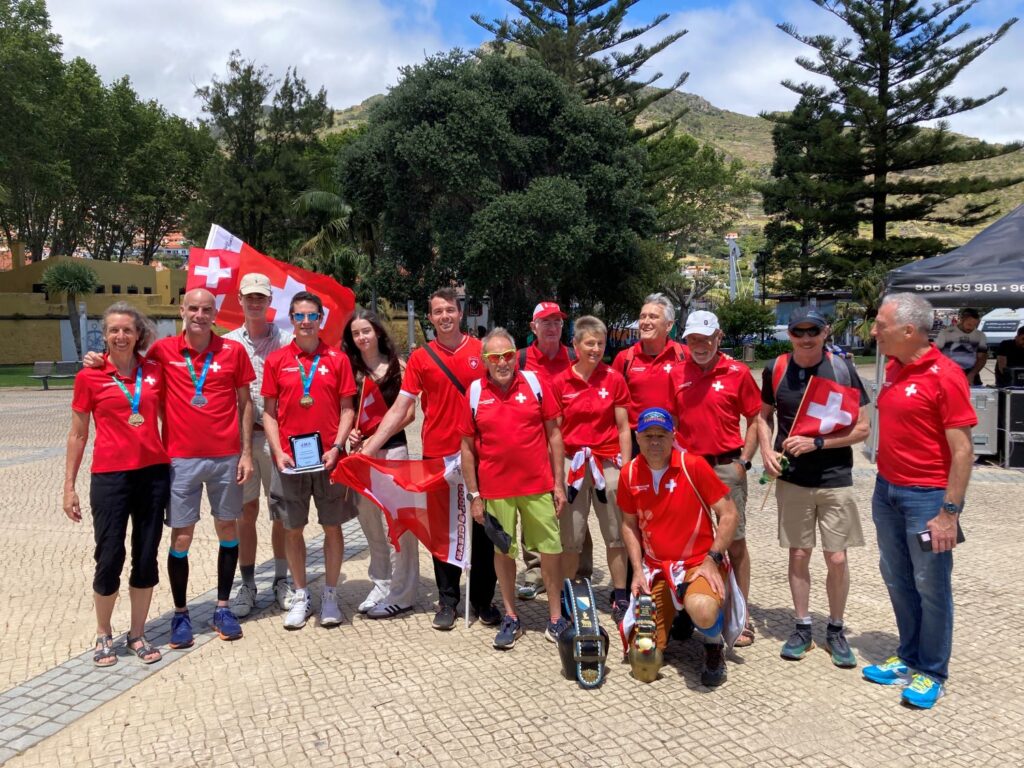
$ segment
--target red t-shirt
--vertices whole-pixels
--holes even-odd
[[[132,410],[128,399],[114,381],[115,375],[134,397],[136,377],[134,373],[130,378],[121,377],[106,354],[102,368],[85,368],[76,375],[71,407],[75,412],[92,415],[96,430],[91,472],[100,473],[132,470],[170,462],[161,438],[158,418],[164,391],[164,377],[160,365],[153,361],[139,358],[143,377],[138,413],[144,417],[144,423],[135,428],[127,422]]]
[[[709,513],[705,511],[682,470],[682,461],[702,499],[709,508],[727,495],[728,490],[707,462],[698,456],[673,449],[669,464],[655,493],[651,469],[641,455],[622,467],[616,498],[622,513],[637,515],[642,538],[645,559],[650,567],[659,568],[662,563],[682,560],[687,569],[698,566],[704,560],[714,541],[714,530]]]
[[[263,398],[277,398],[277,419],[279,427],[281,448],[289,456],[293,456],[289,437],[319,432],[324,452],[336,443],[341,411],[341,399],[354,396],[357,391],[350,363],[346,355],[321,341],[313,354],[302,351],[294,340],[289,344],[271,353],[264,362],[264,375],[261,392]],[[304,392],[299,363],[309,376],[314,359],[319,355],[309,392],[315,402],[308,408],[299,404]]]
[[[162,366],[166,384],[166,400],[164,436],[168,454],[173,458],[218,458],[240,454],[241,448],[237,390],[247,386],[256,376],[243,344],[213,334],[207,347],[201,354],[189,348],[184,334],[157,340],[147,353],[147,359],[155,360]],[[202,391],[207,403],[202,408],[192,405],[195,389],[183,352],[187,349],[190,353],[196,377],[201,377],[207,354],[212,351],[213,356]]]
[[[464,398],[458,426],[460,435],[474,437],[477,460],[477,475],[480,494],[486,499],[501,499],[553,491],[554,480],[549,457],[545,421],[557,419],[559,412],[558,405],[546,382],[538,376],[541,389],[540,404],[525,378],[518,371],[508,390],[504,391],[487,378],[482,381],[480,398],[474,420],[468,397]]]
[[[951,463],[951,454],[944,430],[977,425],[977,419],[971,400],[967,381],[958,365],[943,355],[933,345],[922,357],[906,366],[893,358],[886,366],[885,379],[877,400],[879,435],[877,470],[886,481],[901,486],[946,487]]]
[[[461,438],[458,424],[465,405],[465,399],[425,350],[421,348],[413,351],[408,361],[401,388],[402,393],[419,398],[424,415],[422,430],[422,450],[425,457],[437,457],[452,455],[460,450]],[[486,371],[481,358],[482,344],[478,339],[465,334],[456,350],[449,349],[435,340],[428,344],[467,390],[472,381],[485,376]]]
[[[683,364],[673,368],[669,381],[672,403],[671,411],[676,422],[676,434],[680,445],[688,451],[704,456],[721,454],[743,447],[745,440],[740,428],[740,416],[752,420],[761,410],[761,393],[747,365],[720,354],[714,368],[706,372],[690,358]]]
[[[552,383],[554,379],[572,365],[569,355],[569,348],[561,343],[557,353],[552,359],[542,353],[535,342],[526,348],[526,358],[524,370],[535,371],[545,377],[548,384]]]
[[[603,456],[619,454],[618,429],[615,419],[615,407],[629,407],[629,393],[623,377],[604,363],[600,363],[591,375],[589,381],[584,381],[570,366],[552,381],[552,391],[561,409],[563,418],[561,430],[568,457],[584,447],[589,447]]]
[[[669,396],[668,384],[671,371],[689,356],[685,347],[670,339],[660,354],[653,358],[643,353],[640,342],[619,352],[612,364],[612,368],[624,376],[630,393],[629,419],[631,428],[635,430],[638,416],[644,410],[651,407],[660,407],[670,411],[672,406]]]

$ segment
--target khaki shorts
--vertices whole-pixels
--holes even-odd
[[[591,506],[599,523],[602,536],[607,548],[623,548],[624,544],[621,534],[622,517],[615,500],[619,476],[619,470],[612,461],[606,460],[601,462],[606,485],[607,502],[601,502],[597,497],[589,471],[585,477],[583,484],[573,502],[567,504],[559,521],[562,548],[563,552],[581,553],[588,528],[588,519]],[[566,473],[568,474],[570,462],[566,462]]]
[[[544,554],[560,554],[562,550],[558,519],[555,514],[551,492],[544,492],[539,494],[486,501],[486,510],[495,517],[512,540],[511,546],[507,556],[515,561],[518,552],[517,517],[522,518],[523,540],[527,549]]]
[[[718,465],[713,468],[716,474],[728,488],[730,497],[736,506],[738,513],[738,522],[733,541],[745,539],[746,517],[745,511],[748,498],[748,473],[742,465],[735,461],[727,464]]]
[[[347,486],[337,483],[331,483],[327,471],[291,475],[275,472],[272,477],[270,496],[280,505],[282,523],[287,530],[296,530],[308,524],[310,500],[314,501],[317,511],[317,521],[322,526],[341,525],[356,517],[358,513],[356,501],[358,494]]]
[[[272,480],[277,471],[270,452],[269,444],[263,431],[254,430],[252,438],[252,451],[253,473],[243,486],[243,504],[259,501],[261,488],[268,499],[269,516],[272,521],[281,519],[280,505],[276,499],[272,498],[270,492]]]
[[[816,530],[820,528],[822,548],[826,551],[835,552],[865,545],[858,510],[851,487],[831,488],[807,488],[777,479],[776,484],[776,496],[779,513],[779,537],[780,547],[810,549],[816,547]]]

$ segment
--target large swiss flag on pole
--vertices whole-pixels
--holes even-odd
[[[790,431],[791,435],[814,437],[825,436],[844,429],[856,423],[858,419],[860,394],[857,389],[843,386],[834,381],[815,376],[811,376]]]
[[[339,345],[344,327],[355,306],[354,292],[329,277],[278,261],[260,253],[218,225],[212,225],[205,249],[190,249],[187,289],[205,287],[214,294],[218,310],[216,323],[231,330],[244,324],[244,316],[237,298],[238,286],[241,276],[253,272],[265,274],[273,285],[273,294],[268,316],[275,325],[290,332],[292,327],[287,313],[292,297],[301,290],[309,291],[319,296],[323,302],[325,315],[321,322],[321,336],[328,345]]]
[[[331,479],[349,486],[372,502],[384,512],[392,544],[398,549],[400,535],[409,530],[436,558],[464,569],[469,566],[470,552],[469,534],[470,517],[460,463],[457,456],[449,459],[393,460],[370,458],[360,454],[343,457],[331,474]]]

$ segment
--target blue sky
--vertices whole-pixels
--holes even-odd
[[[332,106],[350,106],[397,83],[399,68],[422,61],[424,56],[454,47],[472,48],[487,40],[488,34],[468,18],[475,11],[489,19],[515,13],[505,0],[146,0],[47,0],[55,30],[63,36],[66,55],[81,55],[94,63],[107,81],[128,73],[141,95],[161,100],[170,110],[193,118],[199,113],[193,90],[224,70],[227,56],[234,47],[278,74],[294,64],[312,87],[325,86]],[[663,11],[670,17],[641,41],[651,43],[670,31],[688,29],[687,35],[653,60],[651,71],[662,71],[669,82],[684,71],[691,74],[682,89],[704,97],[716,106],[751,115],[760,111],[791,108],[796,98],[779,84],[782,79],[805,80],[806,74],[793,60],[811,50],[774,28],[777,21],[790,21],[805,33],[843,34],[835,17],[806,0],[640,0],[627,17],[628,26],[641,25]],[[985,107],[951,120],[952,129],[998,142],[1024,138],[1024,23],[1020,22],[1000,42],[963,72],[951,91],[957,95],[983,95],[1005,85],[1009,92]],[[966,18],[974,27],[964,39],[986,32],[1011,16],[1024,16],[1024,0],[981,0]]]

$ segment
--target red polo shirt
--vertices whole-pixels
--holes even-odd
[[[740,429],[740,416],[751,420],[760,412],[761,402],[760,391],[748,367],[742,363],[720,354],[716,363],[709,371],[705,371],[690,358],[683,364],[673,368],[669,381],[672,403],[671,411],[676,422],[676,432],[680,445],[688,451],[704,456],[721,454],[743,447],[745,441]]]
[[[569,356],[569,347],[559,343],[559,350],[552,359],[542,353],[535,342],[526,349],[526,358],[524,370],[535,371],[547,378],[547,383],[551,384],[555,378],[572,365]]]
[[[618,430],[615,419],[615,407],[629,408],[629,393],[623,377],[604,363],[600,363],[591,375],[589,381],[584,381],[570,366],[552,381],[552,391],[562,411],[561,431],[568,457],[585,447],[589,447],[600,455],[613,456],[619,453]]]
[[[166,407],[164,429],[165,445],[171,458],[218,458],[239,454],[241,450],[237,390],[248,385],[256,376],[243,344],[213,334],[207,348],[201,353],[189,349],[186,334],[157,340],[147,353],[147,358],[156,361],[162,366],[166,384]],[[213,357],[202,391],[208,402],[203,408],[191,405],[195,389],[183,354],[186,349],[190,352],[196,377],[201,377],[207,353],[212,351]]]
[[[707,462],[694,454],[672,450],[669,464],[655,493],[651,470],[644,458],[638,455],[621,470],[616,499],[622,513],[637,515],[643,541],[644,557],[650,567],[657,568],[664,562],[684,561],[686,569],[699,566],[714,542],[714,531],[709,512],[705,511],[682,470],[683,462],[700,496],[709,508],[727,495],[728,490]]]
[[[904,366],[894,358],[886,366],[884,383],[877,398],[879,437],[877,468],[880,475],[890,483],[901,486],[946,487],[951,463],[951,454],[944,430],[977,425],[977,418],[972,405],[967,381],[960,367],[932,346],[920,359]]]
[[[408,361],[400,392],[408,396],[419,397],[424,416],[422,431],[422,450],[425,457],[439,457],[451,455],[460,451],[461,439],[458,424],[465,405],[465,399],[425,350],[421,348],[413,351]],[[481,357],[482,347],[480,340],[464,334],[458,348],[449,349],[435,340],[428,343],[466,390],[473,380],[484,377],[486,373]]]
[[[341,412],[341,398],[354,396],[357,391],[349,360],[346,355],[320,341],[318,346],[312,354],[303,351],[294,340],[289,344],[271,353],[264,362],[264,375],[261,393],[264,398],[276,398],[281,447],[287,455],[292,456],[290,437],[316,432],[320,433],[322,445],[325,452],[336,443]],[[309,392],[315,401],[308,409],[299,403],[304,391],[299,361],[308,376],[314,360],[319,355],[319,359]]]
[[[85,368],[76,375],[71,408],[78,413],[92,414],[96,432],[93,448],[92,473],[127,471],[170,462],[161,439],[158,419],[164,392],[164,379],[161,366],[154,361],[139,358],[143,377],[138,413],[146,420],[141,426],[133,427],[127,422],[132,410],[128,399],[114,381],[115,375],[133,396],[135,392],[136,375],[127,378],[119,375],[105,354],[102,368]]]
[[[559,414],[558,405],[546,382],[538,376],[542,395],[540,404],[523,375],[518,370],[507,392],[486,378],[482,382],[480,399],[474,419],[467,397],[463,402],[458,426],[460,435],[474,438],[477,460],[477,475],[480,494],[486,499],[501,499],[553,491],[554,481],[548,451],[547,437],[543,422],[556,419]]]
[[[664,349],[654,358],[644,354],[640,342],[622,351],[615,358],[612,368],[623,375],[630,393],[629,419],[631,428],[635,430],[638,416],[644,410],[651,407],[659,407],[671,410],[668,386],[670,372],[687,358],[689,352],[684,347],[669,338]]]

